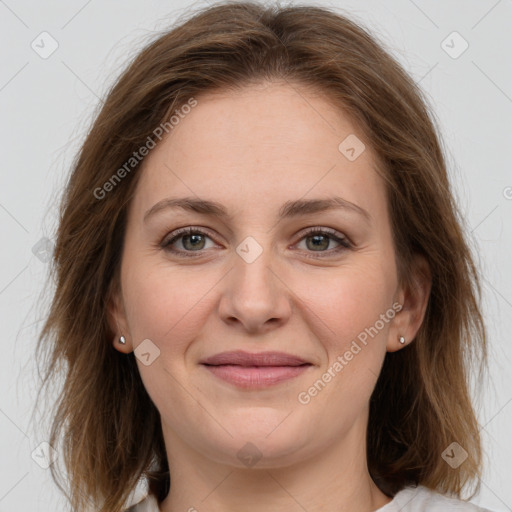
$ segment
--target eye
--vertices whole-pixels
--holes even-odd
[[[181,257],[190,257],[199,256],[203,250],[210,248],[206,246],[207,239],[212,240],[208,233],[201,229],[190,226],[191,227],[182,228],[175,231],[161,243],[161,248],[166,251]],[[334,230],[329,228],[324,228],[314,227],[308,229],[302,236],[300,242],[305,242],[306,247],[305,252],[321,253],[318,255],[313,255],[307,256],[315,258],[327,256],[333,255],[353,247],[346,237]],[[338,245],[334,248],[329,250],[329,245],[333,242]]]
[[[209,247],[205,247],[206,239],[212,239],[206,232],[194,227],[186,227],[188,228],[183,228],[176,231],[171,234],[171,238],[167,238],[162,242],[161,247],[165,250],[174,254],[185,257],[190,256],[195,256],[192,254],[186,254],[192,252],[199,252]],[[171,247],[177,243],[183,247],[179,250]]]
[[[345,237],[334,230],[329,228],[322,228],[314,227],[308,229],[303,235],[300,242],[305,241],[306,252],[326,253],[330,255],[352,248],[351,242]],[[333,249],[327,250],[332,242],[339,244]],[[315,255],[309,257],[323,257],[323,253],[319,256]]]

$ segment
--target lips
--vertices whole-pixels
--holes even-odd
[[[241,388],[262,388],[274,385],[302,374],[313,365],[300,357],[280,352],[249,353],[242,351],[233,351],[213,355],[200,363],[216,377],[222,380]]]
[[[214,366],[225,365],[234,365],[247,367],[250,366],[264,367],[275,366],[298,366],[309,363],[301,358],[296,356],[280,352],[273,352],[251,353],[240,351],[234,351],[230,352],[225,352],[217,354],[208,358],[201,363]]]

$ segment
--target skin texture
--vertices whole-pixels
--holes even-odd
[[[111,304],[112,321],[128,341],[124,346],[113,340],[116,349],[127,354],[148,338],[161,352],[148,367],[137,360],[144,385],[160,413],[171,473],[171,491],[161,506],[162,512],[197,511],[373,511],[391,501],[373,482],[367,470],[365,443],[369,400],[387,351],[400,350],[399,335],[410,343],[422,323],[431,283],[419,280],[416,289],[399,288],[383,179],[375,171],[376,160],[369,145],[355,161],[349,161],[337,148],[350,133],[365,140],[348,118],[319,95],[298,86],[282,83],[267,83],[248,86],[241,91],[199,95],[198,104],[144,160],[140,181],[129,210],[121,270],[121,291]],[[238,349],[250,352],[279,351],[297,355],[313,364],[300,376],[263,389],[241,389],[214,376],[198,362],[216,353]],[[298,394],[308,390],[350,347],[353,340],[396,304],[403,306],[353,357],[307,404],[299,403]],[[279,220],[278,212],[285,201],[330,197],[336,195],[368,211],[371,223],[356,213],[334,210]],[[231,216],[226,219],[175,209],[163,210],[143,221],[144,214],[160,200],[185,196],[221,202]],[[204,230],[208,236],[193,243],[180,237],[171,246],[193,257],[181,257],[161,248],[172,232],[190,225]],[[354,245],[336,253],[339,243],[328,234],[315,246],[311,234],[304,236],[307,227],[331,228]],[[235,250],[248,237],[253,237],[263,252],[250,264]],[[250,467],[236,455],[250,451],[246,444],[253,444],[260,459]]]

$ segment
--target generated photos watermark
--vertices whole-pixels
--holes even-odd
[[[310,403],[313,397],[317,396],[326,386],[329,382],[339,374],[349,363],[355,356],[361,352],[362,348],[368,344],[368,337],[373,339],[395,316],[402,309],[402,305],[396,302],[385,313],[380,315],[379,319],[373,325],[365,329],[357,335],[356,339],[352,340],[350,348],[345,351],[343,355],[339,355],[334,363],[323,373],[321,377],[314,382],[306,391],[301,391],[297,397],[300,404],[305,405]],[[358,340],[364,346],[362,347],[358,344]]]
[[[95,198],[101,200],[105,198],[107,194],[113,190],[118,183],[128,174],[148,155],[151,150],[155,148],[157,143],[155,140],[161,141],[164,134],[168,134],[191,110],[194,107],[199,103],[192,96],[179,110],[175,110],[175,114],[170,117],[168,121],[162,123],[152,132],[153,136],[148,136],[145,143],[136,151],[134,151],[124,164],[100,187],[95,188],[93,192]]]

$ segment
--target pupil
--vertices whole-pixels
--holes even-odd
[[[314,241],[313,244],[314,247],[326,248],[328,244],[329,241],[327,239],[324,235],[314,235],[310,238]]]
[[[201,242],[202,235],[196,234],[192,234],[194,235],[188,235],[185,237],[184,238],[185,246],[187,245],[187,241],[194,240],[192,243],[192,248],[197,248],[198,246],[195,242]]]

